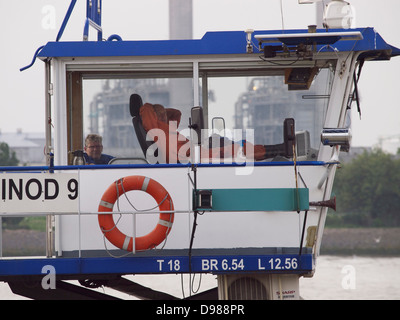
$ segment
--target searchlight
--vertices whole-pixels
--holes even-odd
[[[323,26],[328,29],[348,29],[352,27],[353,21],[355,16],[355,12],[353,6],[346,1],[342,0],[333,0],[327,4],[324,11],[323,20]],[[311,4],[321,2],[321,0],[298,0],[299,4]]]

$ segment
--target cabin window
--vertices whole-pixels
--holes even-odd
[[[308,90],[288,90],[288,86],[284,80],[284,75],[244,77],[209,77],[208,82],[209,97],[208,104],[208,125],[212,128],[212,117],[224,117],[227,135],[237,129],[254,129],[254,144],[278,144],[283,142],[283,122],[285,118],[294,118],[296,131],[306,134],[309,139],[311,148],[318,149],[320,144],[320,135],[323,125],[329,98],[332,73],[326,69],[322,69]]]
[[[284,67],[278,68],[236,69],[229,64],[220,68],[212,64],[198,63],[183,64],[160,65],[130,64],[131,71],[90,71],[80,70],[67,72],[67,108],[68,152],[83,148],[86,135],[90,133],[97,133],[103,136],[103,152],[119,158],[145,158],[137,138],[129,110],[129,98],[132,93],[140,94],[144,102],[162,105],[167,108],[179,109],[182,113],[181,121],[178,130],[185,130],[183,135],[188,136],[188,128],[191,108],[195,105],[195,101],[203,107],[206,128],[211,129],[217,122],[212,119],[222,119],[225,130],[218,132],[235,141],[234,131],[242,130],[243,135],[238,137],[245,139],[244,129],[254,130],[254,143],[263,145],[283,143],[283,122],[285,118],[294,118],[296,130],[301,135],[303,145],[314,152],[314,157],[301,160],[315,160],[320,146],[320,136],[329,100],[333,76],[332,69],[320,69],[315,75],[308,89],[294,90],[285,83],[289,73]],[[199,81],[193,81],[193,74],[199,74]]]

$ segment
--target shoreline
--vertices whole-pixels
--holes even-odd
[[[400,256],[400,228],[325,228],[320,251],[320,255],[343,255],[347,256],[351,255],[370,256]]]

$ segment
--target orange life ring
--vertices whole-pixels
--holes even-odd
[[[159,220],[154,230],[144,236],[135,238],[135,251],[141,251],[151,249],[157,246],[164,240],[171,230],[174,218],[174,213],[165,213],[161,211],[173,211],[174,207],[170,195],[162,185],[153,179],[143,176],[129,176],[120,179],[111,184],[104,193],[101,199],[98,210],[100,212],[112,212],[114,205],[118,198],[126,192],[133,190],[141,190],[151,195],[156,201],[160,210]],[[115,225],[112,214],[99,214],[98,217],[100,228],[104,235],[112,244],[121,249],[131,251],[133,247],[133,238],[122,233]]]

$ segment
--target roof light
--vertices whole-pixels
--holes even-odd
[[[326,7],[324,13],[323,20],[323,24],[325,28],[330,28],[335,29],[340,28],[347,29],[351,28],[354,18],[354,11],[352,6],[348,2],[341,0],[332,0]]]
[[[354,21],[355,12],[351,4],[343,0],[331,0],[326,6],[324,11],[323,20],[323,24],[325,28],[338,29],[347,29],[352,27],[353,19]],[[321,0],[298,0],[299,4],[311,4],[321,2]]]

